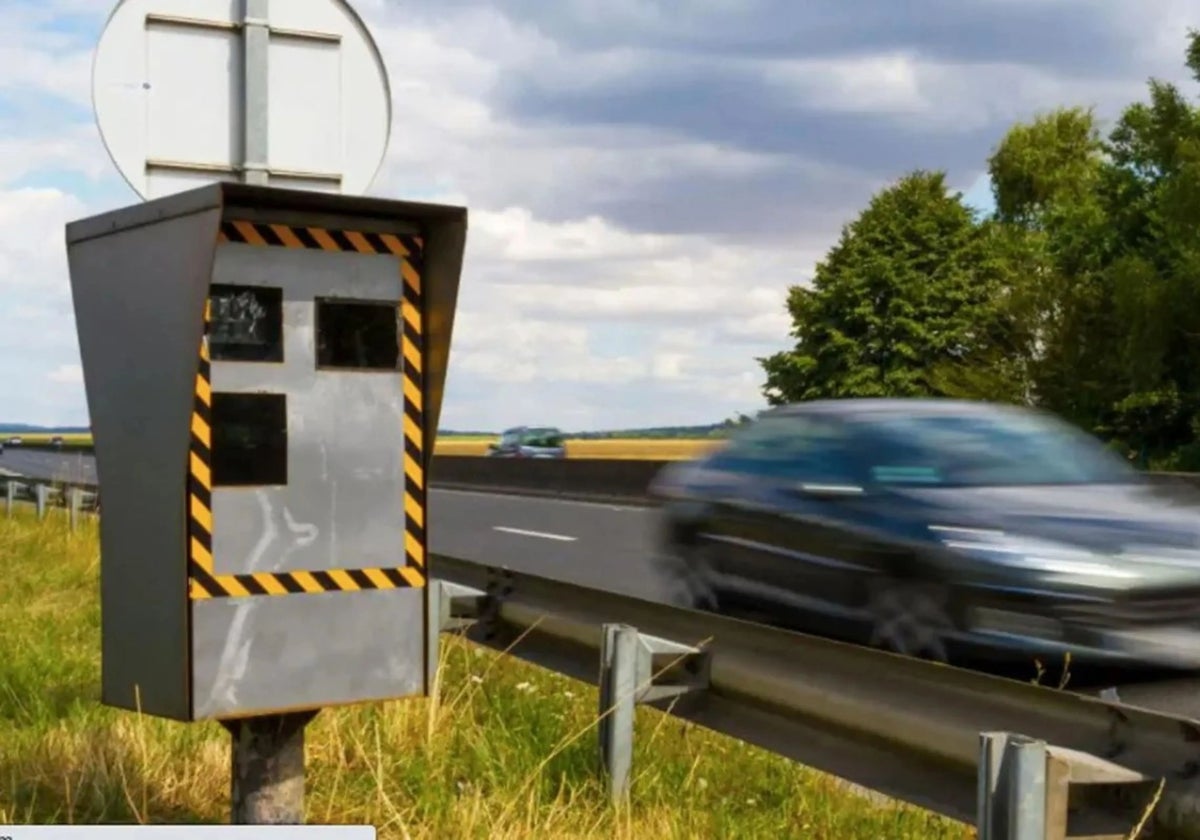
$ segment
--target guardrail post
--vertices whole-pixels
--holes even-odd
[[[231,811],[231,825],[300,825],[304,823],[305,760],[304,751],[305,727],[317,715],[316,711],[263,716],[222,722],[232,736]]]
[[[615,804],[627,796],[632,762],[634,724],[637,684],[638,633],[635,628],[620,624],[604,624],[601,653],[599,734],[602,764],[607,775],[610,797]]]
[[[5,494],[6,504],[6,516],[11,519],[15,502],[17,481],[9,480],[6,483],[6,490]]]
[[[427,679],[432,690],[440,659],[440,636],[442,632],[466,628],[478,618],[486,593],[480,590],[431,577],[428,584],[427,617],[428,625],[426,658]]]
[[[48,501],[48,485],[39,482],[35,487],[35,492],[37,515],[39,520],[44,519],[46,514],[46,509]]]
[[[691,646],[640,633],[634,627],[616,623],[603,625],[601,652],[599,737],[602,764],[607,776],[611,800],[616,804],[628,795],[632,761],[636,705],[672,700],[706,689],[709,684],[709,657],[707,652]]]
[[[978,771],[977,819],[978,840],[1042,840],[1046,837],[1047,755],[1045,742],[1009,733],[981,732]]]
[[[68,506],[69,526],[71,531],[75,530],[78,524],[78,520],[80,515],[83,489],[76,487],[72,487],[67,490],[68,498]]]

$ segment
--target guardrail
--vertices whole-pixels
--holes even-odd
[[[638,505],[652,504],[646,493],[652,480],[662,468],[680,461],[668,460],[497,458],[470,456],[434,455],[428,472],[431,485],[436,489],[462,490]],[[1157,481],[1200,490],[1200,473],[1148,472],[1148,476]]]
[[[94,486],[0,474],[0,493],[6,517],[11,517],[17,504],[30,504],[35,505],[38,519],[44,519],[52,509],[62,509],[66,512],[71,530],[75,529],[83,515],[99,514],[99,494]]]
[[[431,485],[436,489],[462,490],[638,505],[652,504],[647,495],[648,486],[657,473],[667,465],[680,463],[676,460],[496,458],[472,456],[434,455],[428,473]],[[1147,472],[1148,476],[1157,481],[1200,490],[1200,473]],[[49,450],[48,446],[27,446],[26,449]],[[82,450],[75,448],[69,454],[79,454]]]
[[[613,502],[628,504],[649,504],[646,492],[649,483],[661,468],[672,461],[594,459],[517,459],[443,455],[432,457],[428,473],[430,482],[436,488]],[[93,489],[94,485],[74,481],[73,485]],[[64,456],[78,454],[63,452]]]
[[[439,627],[464,631],[470,640],[600,687],[600,749],[614,799],[628,793],[635,703],[646,704],[871,789],[977,826],[981,840],[1087,837],[1124,839],[1144,819],[1174,837],[1199,837],[1200,721],[914,659],[729,618],[677,608],[449,557],[433,556],[430,568],[439,580],[433,608]]]

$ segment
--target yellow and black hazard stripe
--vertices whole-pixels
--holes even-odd
[[[192,600],[215,598],[290,595],[414,588],[424,586],[424,576],[414,570],[402,568],[342,569],[319,571],[280,572],[233,575],[214,575],[193,566]]]
[[[213,562],[211,368],[208,343],[210,308],[206,305],[204,337],[202,341],[193,415],[189,478],[189,547],[190,595],[193,600],[217,598],[410,588],[426,586],[425,481],[427,466],[423,436],[425,393],[422,362],[423,346],[423,242],[420,237],[404,234],[388,234],[228,220],[221,225],[218,241],[259,246],[389,255],[400,258],[403,291],[400,303],[402,367],[404,403],[405,531],[405,566],[397,568],[351,569],[223,575],[216,575]]]
[[[353,231],[327,228],[241,221],[225,221],[220,226],[219,241],[252,245],[366,254],[394,255],[406,260],[414,257],[413,248],[421,249],[420,239],[412,235]]]
[[[401,261],[402,271],[401,338],[404,414],[405,519],[405,550],[407,566],[425,570],[425,512],[426,508],[425,481],[427,462],[424,444],[423,424],[425,392],[422,360],[424,356],[422,289],[423,267],[423,244],[418,238],[399,238],[409,253]]]
[[[211,306],[206,301],[198,371],[195,382],[195,391],[191,424],[188,485],[188,533],[190,594],[192,598],[211,597],[220,590],[206,585],[213,576],[212,499],[211,367],[209,352],[209,328],[211,317]]]

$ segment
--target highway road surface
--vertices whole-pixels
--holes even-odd
[[[653,511],[647,508],[444,490],[431,489],[428,516],[432,551],[468,560],[507,566],[524,572],[657,601],[665,596],[664,586],[648,562],[654,520]],[[0,457],[0,469],[36,478],[96,482],[95,458],[88,454],[46,452],[7,447]]]
[[[97,481],[96,463],[93,455],[81,453],[43,451],[23,449],[6,445],[3,453],[0,453],[0,469],[34,478],[93,483]]]
[[[656,518],[653,508],[431,489],[428,515],[432,551],[476,562],[505,566],[524,572],[655,601],[664,600],[667,585],[654,570],[652,556]],[[40,478],[95,481],[96,469],[93,457],[77,453],[54,453],[7,448],[0,458],[0,469]],[[1200,678],[1166,682],[1150,680],[1134,685],[1122,679],[1118,695],[1123,702],[1200,719]],[[1089,687],[1075,686],[1092,694],[1100,689]]]

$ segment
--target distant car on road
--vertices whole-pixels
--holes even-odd
[[[498,442],[489,444],[486,457],[522,458],[566,458],[565,440],[560,430],[552,427],[529,427],[523,426],[509,429],[503,432]]]
[[[64,438],[61,436],[53,436],[50,441],[52,446],[59,449],[63,448],[64,444]]]
[[[1200,495],[1189,489],[1165,485],[1137,471],[1090,436],[1045,413],[1014,407],[950,400],[833,400],[786,406],[766,412],[710,455],[664,467],[649,489],[662,511],[660,566],[684,606],[725,612],[749,611],[761,619],[932,660],[984,657],[1028,661],[1032,655],[1058,662],[1067,651],[1077,661],[1192,669],[1200,666]]]
[[[12,436],[7,441],[8,445],[13,446],[19,446],[23,444],[23,439],[19,436]]]

